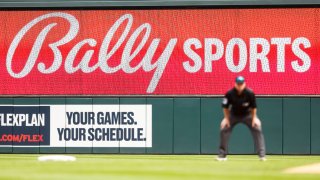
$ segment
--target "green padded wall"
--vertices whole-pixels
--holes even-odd
[[[320,154],[320,98],[312,98],[311,101],[311,154]]]
[[[257,112],[258,116],[262,123],[262,127],[265,139],[266,146],[266,150],[267,154],[282,154],[282,146],[283,140],[282,142],[283,136],[282,138],[283,130],[283,123],[282,119],[283,115],[283,108],[282,99],[280,98],[258,98],[257,101]]]
[[[284,98],[283,101],[283,154],[310,154],[310,115],[310,98]]]
[[[153,147],[149,148],[141,147],[137,148],[115,147],[99,147],[91,148],[93,144],[88,147],[69,147],[67,142],[65,147],[16,147],[6,146],[0,148],[0,153],[105,153],[172,154],[216,154],[219,143],[219,128],[220,122],[223,117],[221,106],[221,97],[207,98],[143,98],[102,98],[98,97],[92,98],[56,98],[52,97],[48,98],[20,98],[0,98],[0,105],[35,105],[40,109],[39,105],[61,105],[68,109],[68,105],[85,105],[93,108],[92,104],[96,105],[103,104],[143,104],[148,104],[152,105],[152,125]],[[291,98],[258,98],[258,116],[262,121],[263,129],[266,141],[267,154],[320,154],[320,111],[318,110],[320,106],[320,98],[301,98],[293,97]],[[250,132],[246,126],[240,124],[235,127],[229,142],[229,154],[250,154],[254,153],[254,149],[252,137]],[[41,133],[41,128],[34,126],[34,130]],[[15,132],[13,127],[11,132],[5,132],[9,134]],[[16,108],[12,108],[13,113]]]
[[[147,153],[164,154],[172,154],[173,152],[173,98],[147,98],[147,104],[151,104],[152,106],[152,132],[152,140],[153,140],[152,144],[152,148],[147,148]]]
[[[222,98],[201,98],[201,154],[215,154],[218,152],[218,148],[220,139],[220,131],[219,126],[220,128],[220,123],[223,117],[222,107],[221,106],[221,102]]]
[[[239,123],[241,124],[236,125],[233,131],[229,141],[229,153],[232,154],[253,154],[254,152],[254,148],[253,139],[251,134],[250,131],[246,125]]]
[[[200,154],[200,98],[175,98],[174,101],[174,154]]]

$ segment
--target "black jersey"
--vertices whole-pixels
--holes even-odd
[[[247,88],[246,87],[240,95],[239,95],[236,89],[234,88],[233,88],[226,93],[222,103],[222,107],[225,108],[231,108],[231,113],[232,115],[241,116],[245,116],[249,114],[252,108],[257,108],[255,95],[253,91]]]

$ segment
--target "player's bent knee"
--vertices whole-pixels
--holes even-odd
[[[221,133],[222,132],[226,132],[230,130],[232,128],[228,127],[222,127],[224,128],[220,128]]]
[[[253,129],[256,131],[262,131],[262,126],[261,125],[259,126],[255,126]]]

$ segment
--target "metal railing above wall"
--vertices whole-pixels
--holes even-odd
[[[88,8],[93,7],[152,7],[190,7],[188,6],[196,7],[219,6],[293,6],[316,5],[320,5],[320,1],[316,0],[0,0],[0,7],[3,8],[66,8],[77,8],[84,7]]]

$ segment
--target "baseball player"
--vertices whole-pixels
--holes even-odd
[[[243,123],[248,126],[252,134],[259,157],[261,161],[265,161],[265,146],[264,137],[262,132],[261,123],[257,116],[257,108],[255,95],[253,91],[246,87],[245,79],[241,76],[237,76],[235,82],[235,86],[225,94],[222,104],[224,114],[224,118],[221,123],[220,130],[220,140],[219,153],[217,159],[219,161],[226,161],[228,141],[232,131],[235,125],[239,123]]]

